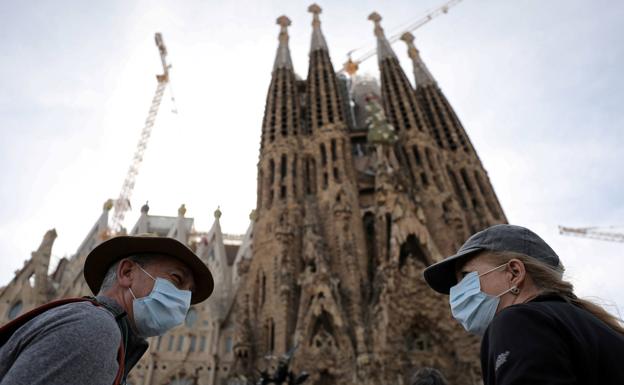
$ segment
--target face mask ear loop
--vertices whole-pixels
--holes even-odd
[[[135,300],[137,299],[133,292],[131,288],[129,288],[129,290],[131,294]]]
[[[137,263],[135,262],[138,268],[142,271],[152,279],[155,281],[157,280],[146,271]],[[132,290],[130,287],[129,290],[134,299],[136,300],[137,298],[132,291]]]
[[[141,271],[142,271],[152,279],[155,281],[157,280],[150,274],[146,271],[137,263],[137,265]]]
[[[507,263],[505,263],[501,265],[491,269],[477,276],[481,277],[492,272],[501,268],[507,265]]]
[[[499,297],[499,298],[505,294],[510,292],[514,295],[518,295],[520,291],[518,287],[514,285],[510,288],[506,290],[498,295],[496,296]]]

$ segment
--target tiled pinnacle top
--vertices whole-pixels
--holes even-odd
[[[436,83],[435,80],[424,63],[421,58],[418,50],[414,44],[414,36],[410,32],[406,32],[401,36],[401,40],[405,41],[408,47],[408,54],[413,62],[413,69],[415,78],[416,88],[423,86],[432,85]]]
[[[276,22],[281,27],[278,39],[279,41],[279,45],[277,51],[275,62],[273,69],[274,71],[281,68],[291,69],[292,71],[293,67],[289,48],[288,44],[289,38],[287,27],[291,25],[290,19],[287,16],[283,15],[278,18]]]
[[[374,32],[377,38],[377,54],[379,62],[383,61],[384,59],[391,58],[396,58],[394,51],[393,51],[389,42],[385,36],[384,31],[380,24],[381,16],[376,12],[374,12],[369,15],[368,19],[374,22],[375,26]]]
[[[321,7],[316,4],[312,4],[308,9],[309,12],[313,14],[313,19],[312,23],[313,29],[312,35],[311,42],[310,52],[318,50],[323,50],[328,51],[327,43],[322,33],[320,26],[321,22],[320,21],[319,15],[322,11]]]

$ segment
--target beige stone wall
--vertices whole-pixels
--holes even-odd
[[[136,232],[159,234],[185,234],[183,239],[208,264],[216,279],[216,289],[210,299],[191,308],[185,323],[162,336],[149,339],[150,348],[129,376],[128,383],[134,385],[200,384],[205,385],[222,384],[222,379],[229,375],[234,357],[234,341],[233,328],[225,319],[230,311],[238,283],[236,263],[249,258],[251,229],[245,237],[222,235],[217,215],[211,229],[207,233],[189,232],[179,227],[186,223],[175,217],[157,217],[149,216],[146,209],[135,228]],[[84,259],[90,250],[108,237],[108,209],[105,209],[73,257],[61,260],[53,273],[48,276],[48,269],[56,232],[52,230],[46,233],[40,246],[25,263],[24,267],[17,272],[13,280],[0,290],[0,322],[3,323],[37,306],[55,299],[92,295],[83,279],[82,270]],[[235,256],[226,254],[225,243],[241,246]],[[153,223],[164,224],[164,228],[154,227]]]

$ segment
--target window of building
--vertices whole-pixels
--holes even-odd
[[[269,208],[272,204],[274,196],[274,192],[273,187],[274,189],[275,175],[275,163],[272,158],[269,161],[269,171],[268,186],[269,192],[267,205]]]
[[[268,342],[267,344],[268,352],[273,352],[275,348],[275,323],[273,319],[272,318],[268,320],[267,329],[267,334]]]
[[[207,341],[206,336],[201,336],[200,341],[200,351],[204,352],[206,349],[206,343]]]
[[[430,352],[433,348],[430,336],[425,333],[417,332],[408,335],[406,339],[406,343],[407,345],[408,351],[415,352]]]
[[[447,172],[451,181],[451,183],[456,195],[460,201],[460,203],[463,208],[467,208],[467,204],[464,196],[455,173],[451,170],[447,168]]]
[[[387,259],[390,259],[391,255],[390,254],[391,248],[392,226],[392,216],[390,213],[386,213],[385,215],[386,229],[386,250],[387,256],[386,254]]]
[[[170,337],[169,335],[168,347],[168,351],[172,351],[173,347],[174,340],[174,336],[172,334]]]
[[[419,149],[418,148],[415,144],[412,148],[413,154],[417,165],[421,165],[422,164],[422,160]]]
[[[13,304],[10,308],[8,312],[8,319],[11,320],[17,317],[21,312],[23,308],[23,304],[21,300],[19,300]]]
[[[265,302],[266,298],[266,277],[264,273],[262,273],[261,284],[261,296],[260,301],[261,299],[261,304],[262,306]]]
[[[372,212],[368,212],[363,216],[363,221],[365,233],[365,237],[367,250],[368,264],[368,277],[372,283],[376,269],[377,259],[377,255],[376,248],[377,242],[375,230],[375,217]]]
[[[194,352],[196,349],[196,337],[195,335],[191,335],[190,337],[189,346],[189,350],[190,352]]]
[[[227,336],[225,340],[225,349],[226,353],[228,353],[232,352],[233,348],[233,340],[231,336]]]
[[[409,234],[406,240],[401,244],[400,248],[399,263],[399,267],[401,267],[406,263],[408,258],[413,258],[421,262],[424,266],[428,266],[429,264],[428,260],[424,252],[421,244],[417,237],[413,234]]]
[[[178,336],[178,340],[177,349],[178,352],[182,351],[182,350],[184,343],[184,337],[185,336],[182,335]]]
[[[280,180],[286,179],[285,178],[287,173],[287,157],[284,153],[281,157],[280,162]]]
[[[295,155],[292,164],[291,172],[292,176],[292,186],[293,196],[297,198],[297,161],[298,163],[297,155]]]

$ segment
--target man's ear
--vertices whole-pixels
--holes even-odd
[[[521,287],[526,278],[526,269],[523,262],[518,259],[513,258],[508,262],[510,270],[511,276],[511,284],[517,287]]]
[[[120,286],[125,288],[129,288],[132,283],[134,275],[134,263],[128,259],[124,259],[120,261],[120,262],[117,268],[117,281]]]

